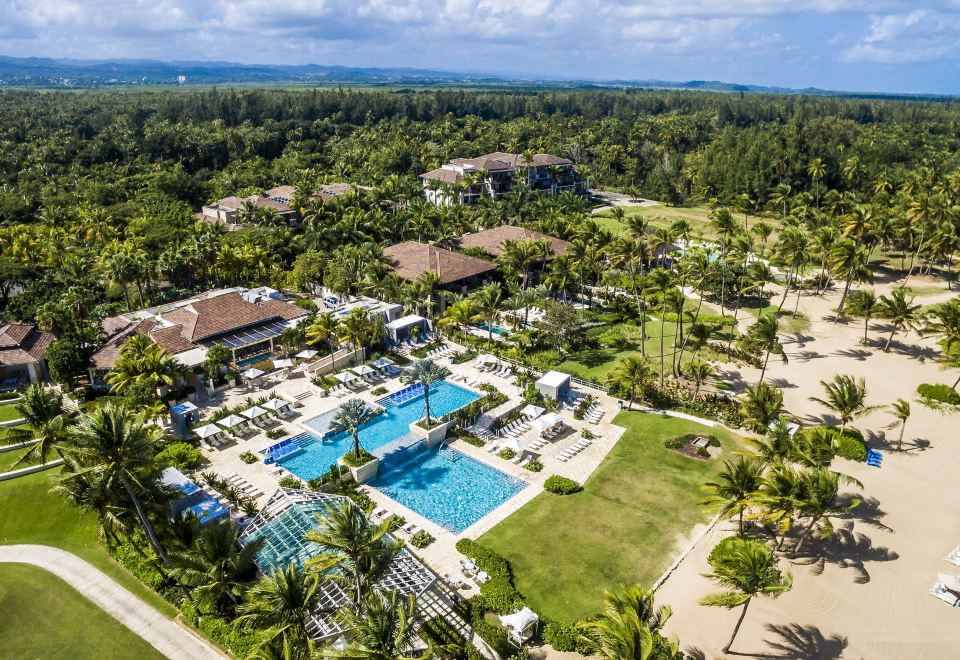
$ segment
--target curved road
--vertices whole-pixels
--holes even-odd
[[[168,657],[177,660],[222,660],[226,655],[182,625],[162,614],[119,585],[94,566],[72,554],[51,546],[22,544],[0,546],[0,563],[22,563],[37,566],[50,572],[60,578]]]

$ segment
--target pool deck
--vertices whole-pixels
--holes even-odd
[[[438,574],[462,577],[459,563],[463,556],[454,549],[459,538],[477,538],[543,492],[543,483],[549,476],[557,474],[582,482],[590,476],[626,431],[610,422],[620,410],[617,399],[591,389],[591,392],[606,412],[598,424],[575,420],[570,409],[561,411],[562,420],[573,430],[534,453],[544,465],[543,470],[537,474],[484,449],[455,439],[449,445],[478,461],[525,482],[529,486],[459,534],[451,532],[402,505],[370,485],[364,489],[378,507],[403,516],[407,521],[432,534],[437,540],[425,549],[411,549],[425,560]],[[322,395],[301,372],[294,371],[287,379],[274,384],[268,389],[249,390],[240,387],[225,391],[216,401],[216,405],[237,405],[249,397],[255,398],[271,395],[296,403],[296,414],[278,422],[286,433],[285,437],[312,430],[302,425],[303,421],[332,410],[349,398],[358,397],[371,404],[388,394],[373,396],[370,392],[379,385],[386,388],[390,394],[406,387],[396,376],[369,385],[354,395],[341,398]],[[277,478],[270,473],[276,466],[267,466],[261,461],[246,465],[239,456],[246,451],[256,453],[279,441],[267,438],[265,432],[260,431],[246,439],[230,442],[216,449],[202,451],[210,463],[199,471],[211,470],[222,475],[238,474],[262,492],[260,504],[279,487]],[[436,360],[453,371],[451,381],[458,386],[467,387],[455,377],[462,376],[491,384],[512,399],[519,399],[523,393],[511,380],[477,370],[473,362],[455,365],[445,358]],[[589,429],[596,437],[590,446],[566,462],[559,461],[555,456],[581,438],[581,429]],[[467,596],[476,592],[476,587],[465,580],[460,594]],[[532,431],[521,438],[521,446],[536,434]]]

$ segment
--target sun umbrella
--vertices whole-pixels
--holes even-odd
[[[232,414],[224,418],[215,422],[220,426],[227,429],[231,429],[246,423],[246,420],[236,415]]]
[[[391,366],[395,364],[390,358],[380,357],[372,363],[373,368],[382,369]]]
[[[536,418],[543,414],[545,410],[544,408],[529,404],[522,409],[520,415],[532,419]]]
[[[300,359],[309,359],[315,357],[318,353],[318,351],[311,349],[305,349],[296,354],[295,358],[296,357]]]
[[[248,409],[240,412],[240,416],[250,420],[254,420],[269,414],[268,411],[261,407],[256,405]]]
[[[214,424],[208,424],[194,429],[194,433],[201,439],[205,439],[213,437],[222,433],[223,429]]]
[[[254,380],[264,375],[266,373],[259,369],[251,367],[241,373],[242,377],[247,380]]]
[[[286,358],[281,359],[273,360],[273,364],[276,369],[280,369],[289,368],[293,366],[293,361]]]
[[[351,372],[347,371],[343,371],[333,375],[334,378],[342,383],[348,383],[358,379],[357,375]]]
[[[366,365],[360,365],[352,369],[352,371],[360,376],[370,375],[376,373],[374,369]]]

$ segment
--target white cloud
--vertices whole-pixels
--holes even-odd
[[[872,17],[869,30],[858,43],[843,53],[844,61],[856,63],[904,64],[934,62],[960,50],[960,14],[936,12],[922,9],[906,13]]]

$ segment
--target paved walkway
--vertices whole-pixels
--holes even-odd
[[[220,659],[227,657],[213,646],[174,620],[166,617],[119,585],[98,569],[73,554],[50,546],[22,544],[18,545],[0,546],[0,563],[23,563],[40,567],[59,577],[168,657],[177,660],[200,659]]]

